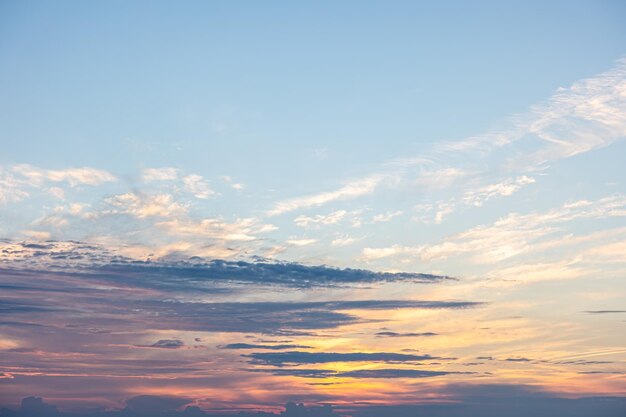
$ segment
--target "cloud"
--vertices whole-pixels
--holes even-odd
[[[592,314],[613,314],[626,313],[626,310],[587,310],[589,311],[584,311],[585,313]]]
[[[405,333],[401,333],[389,331],[383,331],[381,332],[377,332],[375,335],[378,337],[425,337],[436,336],[439,334],[431,332],[415,333],[411,332]]]
[[[246,350],[251,349],[281,350],[294,349],[300,349],[311,348],[310,346],[290,344],[277,344],[273,345],[263,344],[234,343],[221,346],[219,347],[222,349]]]
[[[196,197],[200,199],[206,199],[217,194],[214,190],[211,189],[208,183],[202,176],[195,174],[191,174],[186,176],[182,179],[185,190],[192,194]]]
[[[373,215],[372,222],[376,223],[383,222],[387,222],[394,218],[403,214],[403,211],[387,211],[386,213],[382,213],[374,216]]]
[[[195,405],[189,405],[193,402],[187,398],[172,396],[140,395],[126,400],[126,407],[122,409],[106,409],[102,407],[97,407],[92,410],[88,410],[69,412],[62,412],[55,406],[43,401],[40,397],[28,397],[23,399],[19,410],[13,410],[6,408],[0,408],[0,417],[154,417],[230,417],[234,415],[246,417],[339,417],[330,404],[314,405],[305,405],[301,403],[288,402],[284,407],[284,411],[278,414],[260,411],[241,411],[251,408],[247,406],[240,406],[224,412],[210,410],[206,411]]]
[[[317,242],[317,239],[289,239],[285,241],[290,245],[299,247],[308,246]]]
[[[404,309],[421,310],[444,309],[458,310],[480,307],[481,303],[469,301],[415,300],[336,300],[301,302],[240,302],[232,301],[210,302],[211,299],[237,296],[250,285],[273,292],[290,288],[307,289],[390,282],[427,283],[443,281],[446,277],[418,274],[389,273],[284,263],[225,261],[194,259],[185,262],[143,261],[123,257],[89,244],[50,241],[34,243],[21,242],[5,244],[0,250],[3,297],[0,301],[0,310],[6,322],[21,323],[16,329],[32,323],[53,329],[58,338],[79,332],[73,328],[59,327],[59,323],[80,325],[80,334],[93,335],[113,332],[118,335],[142,334],[152,330],[163,336],[155,343],[140,346],[165,349],[183,348],[183,342],[174,337],[183,332],[215,332],[315,336],[315,331],[374,321],[366,312]],[[128,336],[117,336],[119,345],[132,346],[137,342]],[[50,341],[45,333],[28,336],[35,343]],[[124,371],[107,369],[108,373]],[[293,346],[306,346],[305,342]]]
[[[44,417],[57,416],[60,414],[56,406],[44,402],[42,398],[38,397],[27,397],[22,400],[20,408],[20,414],[27,416],[33,416]]]
[[[270,224],[262,224],[257,218],[240,218],[232,222],[228,222],[217,218],[207,218],[198,220],[190,219],[173,218],[156,223],[156,226],[165,230],[172,235],[197,237],[200,238],[209,238],[227,241],[252,241],[257,239],[255,235],[275,231],[276,227]]]
[[[174,217],[188,212],[186,206],[174,201],[171,195],[167,194],[142,194],[134,192],[116,195],[105,199],[106,203],[113,207],[113,209],[103,212],[103,214],[126,214],[141,219],[151,217]]]
[[[461,372],[439,371],[420,370],[410,369],[365,369],[363,370],[358,370],[339,373],[337,376],[342,377],[346,377],[362,379],[367,378],[383,378],[387,379],[400,378],[427,378],[455,374],[473,374],[470,372]]]
[[[97,245],[75,242],[54,241],[43,244],[36,242],[8,242],[0,242],[0,259],[6,272],[27,273],[27,270],[36,271],[46,270],[51,273],[81,274],[84,279],[102,279],[117,281],[132,278],[135,285],[144,285],[156,288],[177,288],[181,291],[190,290],[205,290],[213,283],[252,283],[262,285],[280,285],[305,288],[357,284],[367,284],[389,282],[431,283],[454,280],[450,277],[441,275],[417,273],[393,273],[347,268],[343,269],[326,266],[317,266],[286,262],[267,262],[227,261],[195,257],[190,259],[177,261],[160,260],[141,260],[122,256],[114,251]],[[413,305],[432,306],[427,302],[402,301]],[[440,305],[460,307],[465,305],[447,302]],[[351,302],[352,307],[361,302]],[[338,302],[334,305],[342,305]]]
[[[175,410],[190,402],[190,400],[184,398],[169,396],[140,395],[126,400],[126,407],[125,411],[144,413],[162,413],[166,411]]]
[[[354,198],[372,193],[380,184],[385,179],[385,175],[376,174],[349,182],[342,187],[336,190],[282,201],[275,204],[274,208],[269,211],[267,215],[274,216],[299,209],[323,205],[336,200]]]
[[[0,166],[0,204],[14,203],[20,201],[29,196],[29,193],[23,189],[23,184],[18,180],[8,173],[3,171]]]
[[[534,250],[541,249],[540,240],[557,233],[563,225],[582,219],[600,219],[626,216],[626,196],[618,193],[592,202],[584,200],[565,204],[560,207],[541,213],[535,212],[527,214],[511,213],[491,224],[478,226],[451,236],[436,244],[413,246],[396,245],[380,248],[364,248],[362,252],[363,260],[374,260],[397,256],[418,258],[424,261],[429,261],[467,254],[472,255],[471,260],[476,263],[496,263]],[[557,242],[562,241],[560,237]]]
[[[516,395],[475,398],[467,397],[455,402],[448,403],[397,405],[366,405],[359,407],[350,414],[354,417],[377,417],[381,416],[392,417],[465,417],[469,416],[498,417],[505,415],[509,417],[552,417],[557,416],[580,417],[596,416],[601,417],[619,417],[626,406],[626,399],[622,397],[594,397],[574,399],[545,394],[520,393]],[[484,391],[488,389],[488,385],[483,387]]]
[[[285,411],[281,413],[282,416],[287,417],[328,417],[337,416],[334,413],[330,404],[326,404],[321,406],[306,406],[301,403],[297,404],[292,402],[285,404]]]
[[[512,178],[501,182],[485,186],[472,190],[466,192],[463,198],[463,202],[466,204],[476,206],[482,206],[484,202],[488,201],[494,198],[502,196],[509,196],[518,191],[525,186],[536,182],[534,178],[523,175],[516,178]]]
[[[244,417],[337,417],[341,416],[364,417],[465,417],[470,416],[499,417],[505,414],[510,417],[552,417],[556,416],[583,417],[595,416],[602,417],[621,417],[626,406],[626,397],[610,396],[577,398],[567,398],[556,393],[542,392],[536,388],[519,385],[476,384],[468,385],[449,385],[443,385],[434,392],[430,401],[417,403],[392,403],[344,402],[338,405],[322,404],[322,405],[288,402],[279,414],[260,411],[253,411],[242,405],[231,410],[238,410],[237,415]],[[179,397],[144,395],[132,398],[126,401],[127,406],[123,409],[109,410],[98,409],[71,413],[61,412],[53,405],[47,403],[37,397],[24,398],[20,410],[0,409],[0,416],[5,417],[144,417],[148,416],[171,417],[226,417],[234,415],[228,412],[205,410],[191,404],[189,399]],[[414,378],[424,378],[427,374],[421,376],[417,373]]]
[[[48,240],[52,237],[50,232],[33,230],[24,230],[19,233],[24,236],[30,239],[43,240]]]
[[[486,201],[513,194],[523,187],[536,182],[529,174],[545,168],[549,163],[607,146],[623,138],[626,134],[626,59],[620,59],[612,69],[596,76],[578,81],[568,88],[561,88],[547,100],[531,107],[525,114],[512,116],[508,127],[469,137],[461,140],[447,142],[437,146],[425,154],[388,161],[376,172],[350,181],[335,190],[285,200],[277,202],[267,214],[276,215],[300,209],[324,205],[338,200],[355,198],[371,194],[385,183],[392,187],[420,185],[434,191],[456,187],[455,191],[461,190],[461,200],[451,199],[438,211],[437,222],[441,222],[446,215],[454,211],[456,204],[480,206]],[[492,157],[497,151],[497,158]]]
[[[268,365],[280,367],[288,365],[318,364],[340,362],[376,362],[391,363],[414,362],[429,360],[443,359],[439,357],[428,355],[419,355],[383,352],[359,352],[353,353],[319,352],[289,351],[287,352],[257,352],[243,356],[251,359],[250,363],[257,365]]]
[[[13,172],[23,177],[26,181],[32,185],[40,185],[46,182],[66,182],[73,187],[81,185],[89,185],[94,186],[109,182],[114,182],[118,179],[113,175],[106,171],[88,167],[74,168],[70,168],[58,170],[49,170],[36,167],[26,164],[22,164],[11,167]]]
[[[366,379],[419,379],[458,374],[470,375],[476,373],[472,372],[438,371],[393,368],[389,369],[367,369],[348,371],[338,371],[323,369],[263,368],[248,369],[249,372],[256,372],[267,373],[278,376],[291,376],[303,378],[343,378]]]
[[[65,192],[62,188],[56,187],[50,187],[48,190],[49,193],[56,198],[60,200],[66,199],[65,198]]]
[[[238,191],[240,191],[247,187],[244,185],[246,184],[234,182],[233,178],[229,176],[221,176],[220,178],[227,184],[232,188]]]
[[[461,169],[453,167],[448,167],[442,169],[428,170],[424,169],[419,173],[415,183],[420,186],[424,186],[433,189],[442,189],[450,186],[456,181],[469,175],[469,173]]]
[[[440,147],[443,152],[464,152],[479,151],[484,155],[519,141],[531,142],[535,150],[518,155],[509,162],[509,168],[532,169],[551,161],[562,159],[605,146],[623,137],[626,131],[626,120],[623,116],[626,112],[626,59],[620,59],[613,68],[596,76],[578,81],[568,88],[561,88],[549,99],[543,103],[533,106],[527,114],[518,116],[511,129],[489,132],[460,141],[447,143]]]
[[[337,223],[343,219],[348,212],[344,210],[339,210],[326,215],[318,215],[311,217],[302,215],[297,217],[294,222],[297,226],[305,228],[317,228],[322,225],[328,225]]]
[[[175,339],[162,339],[148,346],[153,348],[172,349],[178,349],[184,347],[185,345],[183,341]]]
[[[331,246],[336,247],[341,247],[348,246],[361,240],[363,239],[361,238],[357,238],[346,236],[347,237],[342,237],[334,239],[331,242]]]
[[[135,316],[151,328],[165,330],[176,330],[220,332],[258,333],[281,335],[311,335],[301,331],[330,329],[369,321],[346,311],[353,310],[374,311],[378,310],[411,309],[459,309],[476,307],[481,304],[466,302],[417,302],[386,300],[351,301],[337,302],[230,302],[214,303],[159,301],[128,300],[123,304],[113,302],[105,303],[117,315],[128,320]],[[131,314],[132,309],[138,309],[141,314]]]
[[[170,167],[166,167],[162,168],[149,168],[143,169],[141,175],[144,182],[163,181],[172,181],[178,179],[178,169]]]

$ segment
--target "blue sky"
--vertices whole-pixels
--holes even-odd
[[[507,385],[534,395],[531,385],[555,397],[626,394],[624,337],[626,216],[626,5],[617,1],[494,2],[414,2],[0,1],[0,281],[9,290],[0,301],[11,317],[0,325],[0,346],[9,359],[0,363],[0,405],[14,405],[31,394],[50,398],[64,410],[77,410],[87,403],[119,410],[133,395],[181,395],[202,409],[275,409],[284,401],[331,402],[347,408],[353,400],[393,406],[418,403],[423,396],[470,398],[458,386]],[[418,346],[431,356],[455,361],[423,365],[374,360],[291,363],[292,369],[252,361],[287,344],[298,351],[288,357],[389,358]],[[136,375],[116,374],[115,359],[172,361],[182,370],[156,372],[137,364]],[[224,359],[219,383],[193,353]],[[33,325],[54,329],[66,340],[23,331]],[[44,376],[59,378],[76,392],[59,392]],[[222,347],[245,342],[259,350],[241,353]],[[222,326],[197,319],[205,307]],[[276,321],[271,325],[249,326],[261,315]],[[414,380],[419,374],[436,381],[418,388]],[[80,362],[83,354],[99,358],[98,367]],[[81,305],[81,317],[56,307]],[[84,386],[82,377],[102,390],[100,397]],[[312,374],[324,377],[326,385],[311,385]],[[49,358],[61,358],[63,369],[50,367]],[[293,397],[283,395],[285,386],[295,387]],[[173,316],[164,301],[176,300]],[[111,315],[103,322],[98,313],[106,309]],[[232,390],[250,393],[232,398]]]

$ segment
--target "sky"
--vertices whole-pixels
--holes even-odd
[[[626,410],[626,53],[626,5],[621,1],[431,2],[399,1],[288,2],[284,1],[0,1],[0,417],[49,417],[283,415],[287,417],[462,416],[622,416]]]

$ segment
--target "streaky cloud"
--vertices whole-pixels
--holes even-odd
[[[339,268],[323,265],[308,265],[292,262],[270,262],[260,258],[247,261],[234,261],[197,257],[181,260],[153,259],[136,259],[119,255],[101,246],[72,241],[24,242],[3,241],[0,245],[0,256],[5,271],[38,271],[70,273],[89,278],[105,279],[113,281],[132,279],[147,286],[166,288],[173,287],[183,289],[206,290],[213,284],[244,284],[275,285],[300,288],[306,288],[395,282],[434,283],[456,279],[448,276],[423,273],[404,272],[392,273],[350,268]]]
[[[626,310],[588,310],[583,312],[591,314],[613,314],[626,313]]]
[[[262,344],[235,343],[234,343],[224,345],[222,346],[218,346],[219,348],[224,349],[238,350],[257,349],[276,350],[299,349],[304,349],[311,348],[310,346],[291,344],[278,344],[274,345]]]
[[[390,331],[384,331],[380,332],[377,332],[375,335],[378,337],[428,337],[435,336],[439,335],[437,333],[429,332],[415,333],[411,332],[405,333],[401,333]]]
[[[341,362],[375,362],[392,363],[415,362],[438,359],[454,359],[452,358],[444,358],[428,355],[423,355],[405,354],[389,352],[361,352],[349,353],[289,351],[287,352],[257,352],[243,356],[251,359],[249,363],[262,365],[283,366],[290,364],[315,364]]]

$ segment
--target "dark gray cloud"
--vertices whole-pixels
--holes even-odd
[[[2,362],[12,367],[1,369],[15,376],[12,393],[0,392],[0,398],[6,401],[13,393],[50,392],[49,387],[61,386],[78,390],[76,399],[86,391],[94,398],[104,398],[112,393],[129,392],[140,378],[148,385],[158,387],[173,380],[179,385],[184,377],[192,379],[190,386],[206,378],[207,384],[216,384],[214,377],[233,384],[256,376],[235,370],[247,361],[278,367],[290,364],[361,360],[370,362],[411,363],[435,358],[428,355],[393,353],[329,353],[324,356],[302,356],[309,343],[296,337],[335,337],[341,327],[361,323],[379,323],[386,318],[385,310],[406,309],[435,309],[460,310],[481,307],[483,303],[460,300],[385,300],[373,299],[290,302],[284,301],[242,302],[261,285],[269,285],[258,299],[287,300],[295,293],[294,288],[307,290],[313,287],[379,282],[398,279],[420,282],[438,282],[434,276],[381,274],[360,270],[313,267],[283,263],[188,260],[184,262],[135,262],[80,245],[74,250],[62,250],[53,242],[49,248],[21,248],[37,259],[20,265],[3,263],[0,272],[0,312],[3,337],[20,342],[18,348],[3,351]],[[214,346],[232,338],[203,334],[222,332],[247,334],[249,343],[233,343],[216,353]],[[266,343],[258,340],[294,337],[294,342]],[[262,357],[262,353],[291,353],[291,357]],[[308,370],[308,378],[323,373]],[[332,293],[347,295],[347,291]]]
[[[209,259],[195,257],[185,260],[138,260],[113,254],[105,248],[80,242],[57,242],[51,241],[44,244],[39,243],[13,242],[22,249],[3,249],[8,254],[20,254],[18,258],[13,257],[7,262],[6,271],[30,271],[34,273],[38,271],[72,273],[86,278],[110,280],[114,282],[132,279],[136,285],[141,285],[152,288],[201,291],[216,290],[210,287],[215,284],[236,283],[285,286],[289,287],[304,288],[398,281],[404,281],[418,283],[431,283],[455,279],[447,276],[422,273],[391,273],[349,268],[341,269],[323,265],[313,266],[290,262],[268,262],[264,260],[248,261],[232,261]]]
[[[30,313],[35,312],[44,312],[53,311],[56,309],[52,306],[39,306],[35,304],[8,300],[0,299],[0,314]]]
[[[358,370],[339,373],[339,377],[362,378],[385,378],[389,379],[394,378],[426,378],[446,375],[455,374],[474,374],[471,372],[460,372],[438,371],[421,370],[411,369],[369,369],[367,370]]]
[[[261,373],[265,373],[278,376],[294,376],[304,378],[323,378],[334,377],[338,374],[336,371],[321,369],[296,369],[288,368],[290,369],[280,368],[255,368],[251,369],[245,369],[249,372]]]
[[[626,372],[622,371],[580,371],[582,372],[578,372],[578,374],[610,374],[621,375],[626,374]]]
[[[190,402],[190,400],[185,398],[170,396],[172,397],[162,396],[142,395],[131,398],[126,401],[126,407],[125,411],[140,413],[160,413],[175,410]]]
[[[416,362],[427,360],[444,359],[429,355],[424,355],[406,354],[387,352],[377,352],[369,353],[359,352],[351,353],[319,352],[291,351],[287,352],[257,352],[243,356],[251,359],[250,363],[263,365],[282,366],[289,365],[312,364],[339,362],[383,362],[387,363]]]
[[[572,365],[591,365],[608,364],[615,363],[611,361],[599,361],[577,360],[571,360],[569,361],[556,361],[550,362],[555,364]]]
[[[399,369],[395,368],[385,369],[374,369],[347,371],[343,372],[321,369],[267,368],[254,368],[247,371],[256,372],[267,373],[278,376],[292,376],[304,378],[326,378],[330,377],[337,378],[345,378],[366,379],[370,378],[377,379],[396,379],[400,378],[409,379],[415,379],[428,378],[456,374],[475,374],[475,372],[437,371],[423,370],[419,369]]]
[[[241,350],[254,349],[281,350],[292,349],[302,349],[311,348],[310,346],[290,344],[277,344],[273,345],[263,344],[234,343],[221,346],[218,348],[225,349]]]
[[[382,417],[466,417],[470,416],[491,417],[561,417],[624,417],[626,409],[626,397],[590,397],[573,399],[560,397],[555,394],[540,391],[532,387],[508,385],[452,385],[446,386],[446,399],[454,399],[454,402],[394,405],[390,404],[378,404],[374,405],[359,403],[336,406],[329,404],[298,404],[291,401],[280,414],[252,411],[240,411],[234,414],[243,417]],[[188,405],[190,399],[173,397],[138,396],[127,401],[124,409],[106,411],[102,409],[91,411],[68,413],[60,411],[53,405],[37,397],[24,398],[21,408],[16,410],[5,408],[0,410],[0,417],[228,417],[233,417],[233,413],[215,412],[206,412],[197,407]]]
[[[195,262],[191,261],[181,262],[119,262],[101,266],[93,270],[114,274],[150,276],[166,276],[177,281],[184,280],[191,282],[216,281],[282,285],[296,287],[332,286],[346,284],[371,283],[393,281],[405,281],[427,283],[453,279],[446,276],[416,273],[397,273],[377,272],[359,269],[342,269],[325,266],[310,266],[287,262],[277,263],[212,260]]]
[[[43,401],[42,397],[27,397],[22,400],[20,408],[20,412],[24,415],[28,416],[49,417],[58,416],[60,413],[56,406],[47,403]]]
[[[146,346],[147,347],[155,348],[172,349],[176,349],[184,347],[184,342],[180,340],[174,339],[162,339],[150,345]]]
[[[415,333],[410,332],[408,333],[401,333],[389,331],[384,331],[380,332],[377,332],[375,335],[378,337],[425,337],[436,336],[439,334],[431,332]]]
[[[583,312],[591,314],[611,314],[626,313],[626,310],[588,310]]]
[[[135,287],[132,278],[112,289],[104,288],[95,283],[93,288],[83,288],[84,280],[75,276],[66,277],[52,276],[52,278],[40,279],[42,286],[68,288],[74,290],[51,295],[46,291],[40,294],[36,291],[8,291],[4,294],[14,293],[11,300],[0,298],[0,312],[8,316],[16,314],[31,314],[27,322],[44,324],[56,316],[63,317],[69,326],[75,329],[83,328],[90,332],[95,330],[106,333],[108,327],[123,328],[142,321],[144,328],[164,330],[184,330],[262,333],[286,336],[312,335],[308,330],[337,328],[344,325],[365,322],[362,318],[346,311],[351,310],[419,309],[464,309],[482,306],[479,302],[457,301],[378,300],[305,302],[224,302],[218,303],[192,302],[173,299],[164,301],[165,296],[160,292],[149,293]],[[5,276],[7,280],[21,280],[24,276]],[[34,317],[32,313],[49,313]],[[25,322],[21,320],[5,320],[9,322]]]

